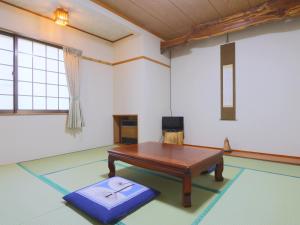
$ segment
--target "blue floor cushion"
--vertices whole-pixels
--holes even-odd
[[[142,185],[137,183],[130,180],[119,177],[113,177],[89,186],[88,186],[64,196],[63,199],[69,203],[102,223],[107,224],[113,223],[123,218],[143,205],[147,203],[157,196],[159,192],[151,188]]]

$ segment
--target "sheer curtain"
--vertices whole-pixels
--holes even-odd
[[[84,122],[82,113],[80,105],[80,88],[79,65],[79,60],[81,56],[82,52],[78,50],[70,48],[64,47],[63,49],[64,55],[64,59],[67,77],[70,96],[70,103],[69,112],[67,120],[67,128],[72,129],[79,129],[83,127],[84,126]]]

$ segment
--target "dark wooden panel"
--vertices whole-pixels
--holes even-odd
[[[235,70],[235,43],[230,43],[228,44],[223,45],[220,47],[221,59],[221,120],[235,120],[236,118],[236,104],[235,79],[235,75],[236,77]],[[225,65],[229,65],[232,64],[233,66],[233,107],[224,107],[223,100],[223,66]]]

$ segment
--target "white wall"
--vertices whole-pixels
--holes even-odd
[[[114,114],[138,114],[139,138],[139,142],[152,141],[159,141],[161,136],[161,117],[170,114],[169,107],[169,69],[145,60],[140,60],[118,65],[114,67]]]
[[[226,37],[220,37],[191,44],[184,47],[179,47],[173,50],[172,67],[172,93],[174,114],[185,116],[185,143],[198,145],[222,147],[224,138],[228,137],[234,149],[239,149],[277,154],[300,156],[300,103],[299,99],[300,91],[300,19],[294,21],[264,25],[230,35],[230,40],[236,42],[236,81],[237,121],[220,121],[220,45],[224,43]]]
[[[169,68],[163,66],[143,59],[138,60],[114,66],[114,114],[138,114],[138,130],[139,142],[152,141],[159,141],[161,137],[161,117],[170,114],[169,107]],[[114,44],[115,50],[115,61],[120,61],[140,56],[146,56],[165,63],[169,63],[169,59],[165,56],[160,54],[160,40],[156,37],[150,34],[140,34],[125,39]]]
[[[81,133],[75,137],[65,132],[66,115],[60,115],[18,116],[0,116],[0,164],[15,162],[43,157],[58,154],[112,144],[113,143],[112,130],[113,98],[113,67],[88,61],[82,60],[80,64],[81,86],[81,100],[86,126]],[[0,28],[11,30],[32,38],[69,46],[83,50],[83,55],[100,59],[112,62],[114,57],[113,48],[110,43],[67,27],[61,27],[48,20],[0,3]]]
[[[169,68],[167,68],[149,61],[145,61],[145,68],[146,72],[144,76],[143,83],[143,93],[142,91],[144,97],[143,102],[143,112],[139,122],[143,125],[140,130],[141,142],[148,141],[160,141],[162,134],[162,129],[161,124],[162,116],[170,116],[169,97],[170,97],[169,80],[170,73]]]

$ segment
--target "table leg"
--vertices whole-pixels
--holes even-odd
[[[115,175],[115,166],[114,161],[115,161],[113,157],[109,155],[108,160],[109,173],[108,176],[110,177],[114,177]]]
[[[191,175],[185,175],[183,179],[183,186],[182,201],[182,205],[185,207],[191,207],[191,185],[192,187],[191,182]]]
[[[223,179],[224,179],[222,174],[224,166],[223,160],[223,156],[221,160],[216,166],[215,171],[215,180],[218,181],[223,181]]]

